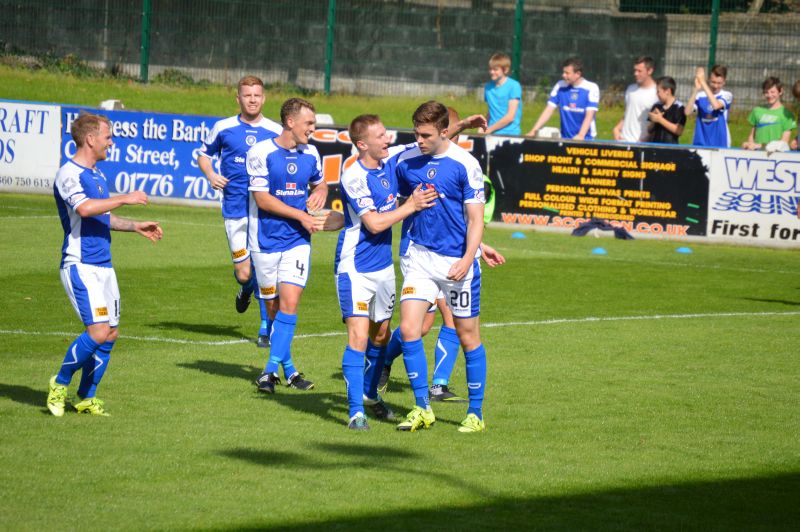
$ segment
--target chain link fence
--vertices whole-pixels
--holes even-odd
[[[474,93],[481,98],[481,88],[488,79],[487,64],[490,54],[501,50],[514,57],[514,70],[529,98],[545,94],[560,75],[561,61],[570,56],[582,57],[587,78],[600,84],[606,104],[618,101],[631,78],[632,60],[640,54],[655,57],[658,75],[671,75],[678,81],[678,96],[685,99],[690,93],[695,66],[708,65],[710,55],[729,68],[728,87],[735,95],[737,108],[760,102],[760,84],[767,75],[779,76],[789,86],[800,74],[800,41],[795,37],[800,23],[800,0],[385,0],[73,0],[69,3],[46,0],[0,0],[0,45],[4,53],[37,58],[74,56],[114,75],[167,80],[175,76],[231,84],[247,73],[259,75],[267,82],[312,91],[326,91],[372,95],[408,95],[426,97]]]

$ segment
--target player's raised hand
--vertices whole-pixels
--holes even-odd
[[[140,222],[135,222],[134,229],[136,232],[154,242],[154,243],[162,239],[163,235],[163,231],[158,222],[150,221],[142,221]]]
[[[315,217],[307,213],[303,213],[303,216],[301,216],[300,221],[302,225],[308,232],[312,234],[321,230],[323,225],[318,225]]]
[[[420,211],[432,207],[435,203],[438,194],[433,186],[428,185],[426,189],[422,189],[422,184],[419,184],[412,194],[412,200],[416,211]]]
[[[504,256],[495,249],[485,243],[481,243],[481,257],[484,261],[489,267],[493,268],[506,262]]]
[[[123,200],[124,204],[129,205],[145,205],[148,203],[148,199],[147,195],[142,191],[138,190],[123,196]]]
[[[307,200],[306,205],[309,212],[317,211],[323,209],[327,198],[327,186],[318,186],[312,191]]]
[[[216,190],[220,190],[224,188],[228,184],[229,180],[221,175],[212,172],[210,177],[208,179],[210,183],[212,188]]]
[[[481,130],[485,130],[488,125],[487,119],[481,114],[475,114],[477,115],[472,115],[466,118],[461,121],[462,129],[478,128],[480,132]]]
[[[343,214],[337,211],[327,210],[323,209],[323,210],[311,213],[315,220],[315,225],[318,229],[316,230],[327,231],[336,231],[340,229],[344,226],[344,219]]]
[[[462,280],[466,275],[474,259],[467,258],[463,258],[453,263],[448,272],[447,278],[451,280],[458,281]]]

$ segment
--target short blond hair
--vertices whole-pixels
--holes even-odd
[[[495,53],[490,57],[489,62],[489,67],[498,67],[502,69],[507,74],[511,67],[511,59],[509,55],[504,53]]]
[[[70,129],[71,135],[78,148],[83,146],[88,135],[93,134],[98,134],[100,129],[100,124],[105,123],[111,128],[111,122],[106,116],[93,114],[84,112],[81,112],[80,116],[73,122]]]

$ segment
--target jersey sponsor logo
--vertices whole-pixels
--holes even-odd
[[[414,295],[416,292],[416,288],[414,287],[406,287],[402,289],[402,295]]]
[[[390,188],[390,184],[388,180],[389,179],[384,178],[382,180],[381,178],[381,183],[384,188],[388,189]]]
[[[97,307],[99,308],[95,308],[95,313],[97,316],[101,316],[103,317],[108,316],[108,311],[107,307]]]
[[[276,294],[276,286],[271,286],[269,287],[261,287],[259,288],[261,296],[270,296]]]
[[[305,190],[301,190],[297,189],[299,190],[279,190],[275,191],[275,195],[278,196],[300,196],[305,194]]]
[[[291,175],[295,174],[297,172],[298,168],[296,163],[291,162],[289,163],[288,163],[286,168],[287,172]]]
[[[287,182],[286,185],[286,189],[289,190],[296,190],[296,183],[292,182]]]
[[[245,139],[245,143],[249,146],[253,146],[256,142],[256,137],[251,135],[247,135]]]
[[[232,252],[232,256],[234,259],[238,259],[243,257],[247,254],[247,250],[243,248],[243,249],[236,250]]]
[[[437,172],[436,168],[430,168],[427,172],[426,176],[427,174],[428,179],[434,179],[437,173]]]
[[[360,311],[368,311],[369,308],[367,303],[365,302],[360,301],[356,303],[357,309]]]
[[[245,162],[245,158],[241,156],[235,156],[233,160],[235,161],[233,162],[240,164],[244,164]]]

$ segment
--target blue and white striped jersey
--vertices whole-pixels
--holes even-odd
[[[398,187],[396,173],[396,166],[399,156],[406,151],[417,147],[415,143],[411,144],[393,146],[389,148],[389,156],[375,169],[365,168],[359,160],[349,167],[342,176],[340,188],[344,210],[344,227],[340,233],[337,248],[334,268],[337,273],[348,273],[353,272],[366,273],[380,271],[392,264],[392,229],[388,228],[377,234],[371,233],[361,222],[360,217],[371,210],[381,213],[397,209]]]
[[[220,161],[220,174],[230,181],[222,191],[222,214],[224,218],[245,218],[248,214],[247,200],[248,194],[248,175],[246,167],[246,155],[249,149],[258,142],[279,135],[282,131],[281,125],[263,117],[257,124],[248,124],[242,121],[239,114],[216,122],[199,150],[198,156],[219,157]]]
[[[249,190],[248,250],[271,253],[286,251],[300,245],[310,243],[310,234],[299,221],[274,215],[259,209],[253,197],[253,192],[268,192],[277,199],[294,208],[305,211],[309,185],[316,185],[323,181],[320,158],[317,149],[312,145],[299,145],[294,149],[288,150],[281,147],[272,138],[258,143],[247,152],[247,169],[250,181]]]
[[[408,197],[419,184],[423,184],[423,188],[434,187],[440,196],[431,208],[420,211],[409,217],[409,238],[414,242],[442,255],[453,257],[462,257],[466,249],[467,222],[465,204],[485,202],[482,170],[477,160],[468,152],[451,141],[446,153],[434,156],[422,154],[418,148],[402,153],[398,159],[397,168],[400,195]]]
[[[107,180],[100,170],[83,167],[70,159],[59,169],[54,182],[54,195],[64,234],[62,250],[61,268],[78,263],[88,264],[103,267],[111,267],[110,236],[110,224],[111,214],[108,212],[91,217],[83,218],[76,212],[76,208],[89,199],[107,199],[109,195]]]
[[[566,139],[573,138],[579,132],[587,111],[592,110],[596,112],[599,106],[600,93],[598,85],[583,78],[575,87],[562,80],[556,83],[550,94],[548,105],[559,108],[561,121],[561,136]],[[596,135],[596,129],[595,120],[593,119],[585,138],[587,140],[593,139]]]

